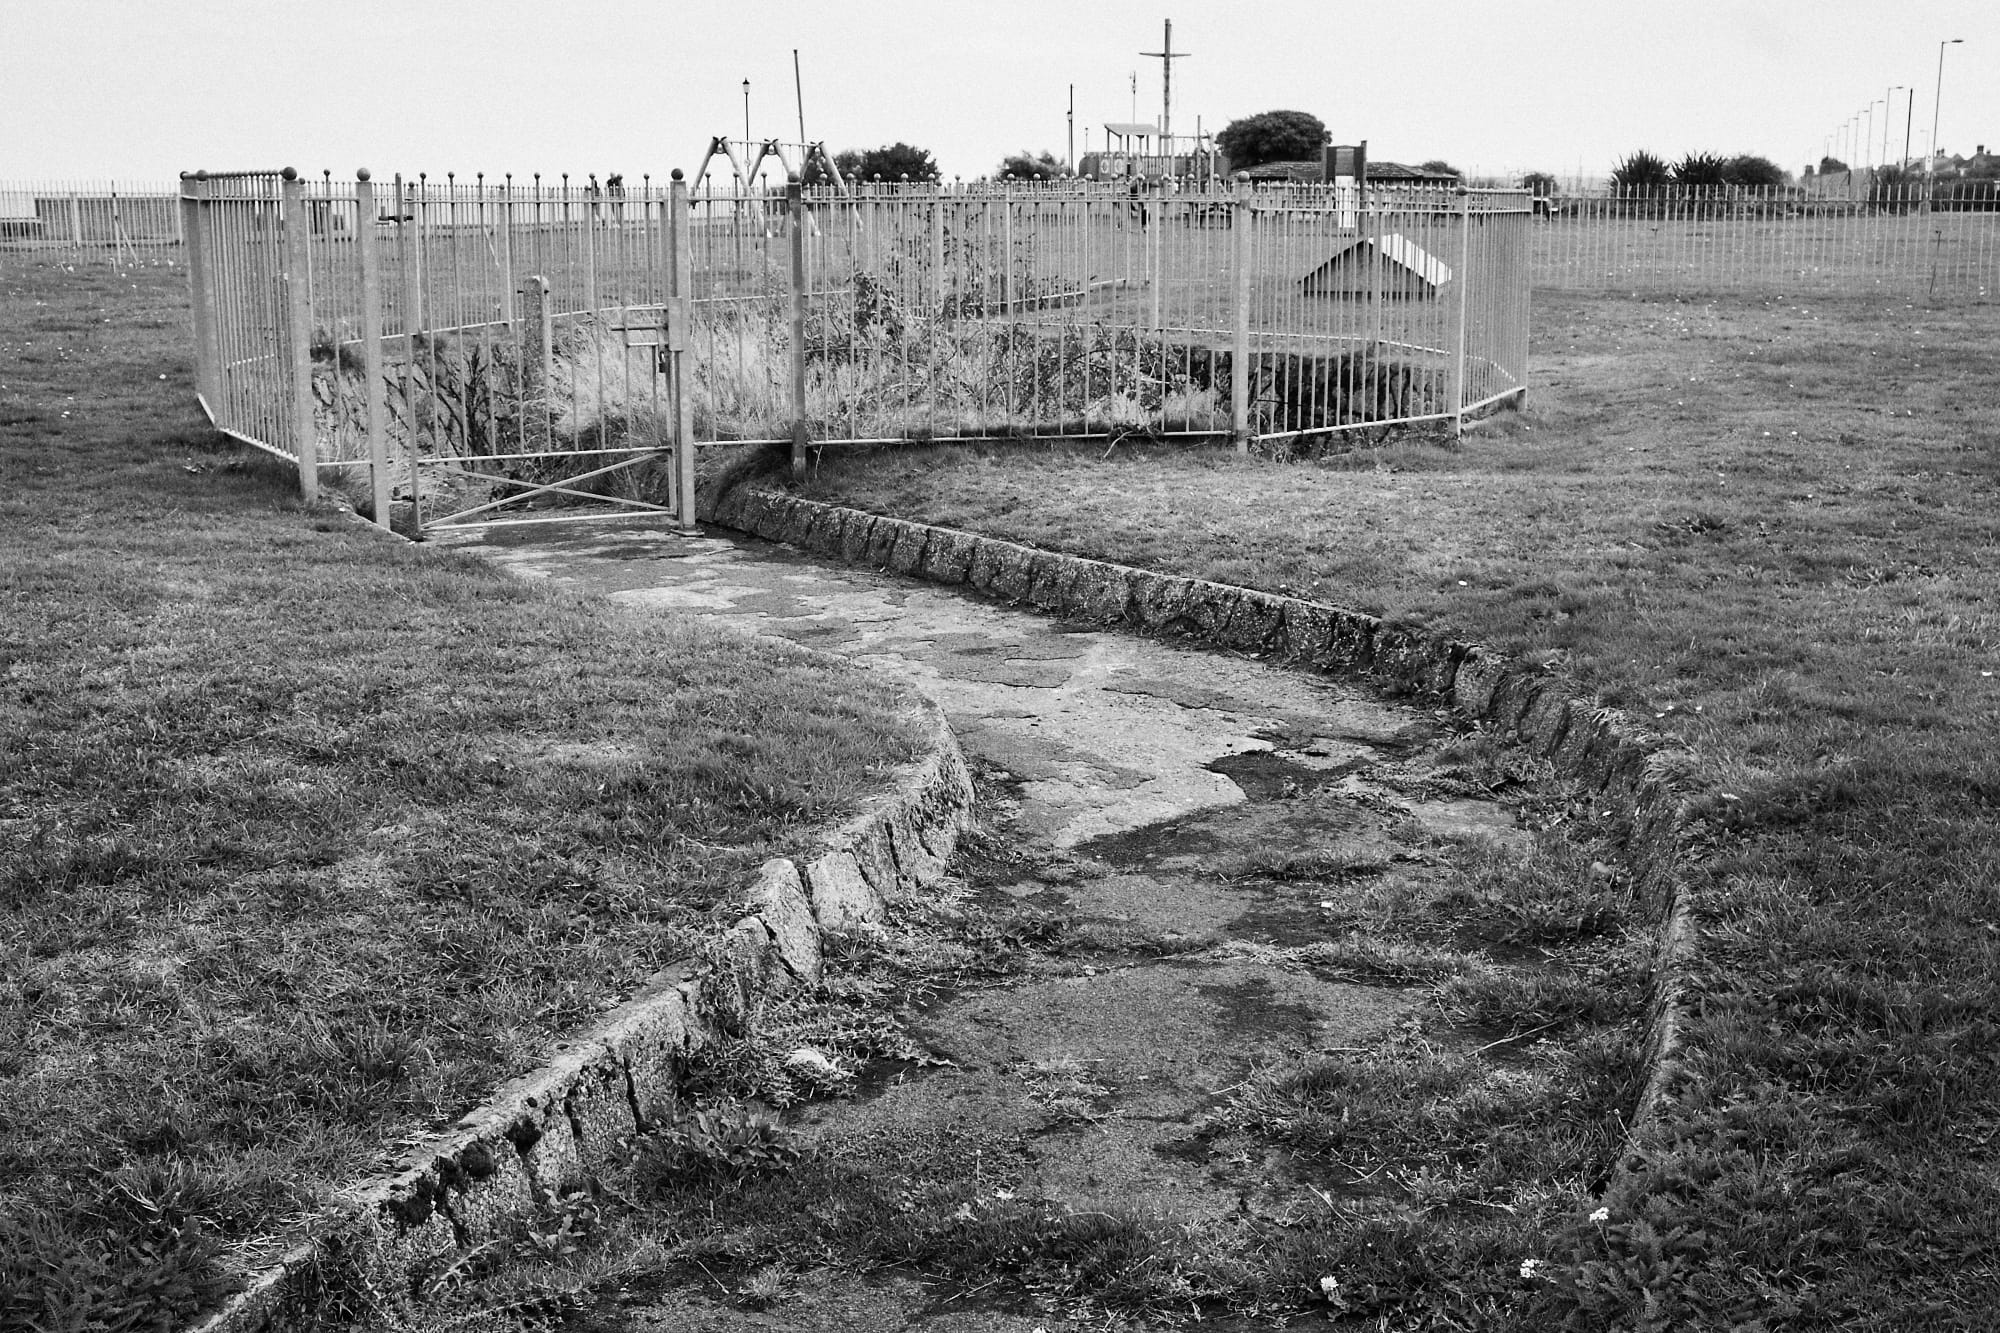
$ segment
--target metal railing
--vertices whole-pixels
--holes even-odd
[[[0,181],[0,254],[12,252],[65,255],[76,260],[120,264],[174,261],[183,245],[176,187],[164,181],[59,180],[55,181]]]
[[[793,199],[716,192],[695,197],[692,323],[700,384],[695,423],[705,439],[787,439],[862,441],[1014,435],[1230,435],[1243,440],[1457,418],[1525,387],[1527,195],[1235,187],[1218,191],[1055,182],[1037,185],[865,186],[854,192],[802,191]]]
[[[186,176],[178,204],[188,249],[201,400],[220,429],[295,462],[308,493],[333,469],[381,521],[406,508],[410,527],[521,520],[528,508],[591,499],[691,518],[692,449],[714,441],[783,441],[799,465],[811,443],[1029,435],[1210,434],[1242,442],[1425,421],[1452,422],[1526,390],[1529,200],[1525,193],[1229,187],[1218,191],[1076,183],[695,194],[677,181],[602,191],[541,182],[304,180],[289,172]]]
[[[1678,295],[1741,293],[1820,293],[1980,302],[2000,294],[2000,181],[1857,180],[1830,177],[1816,188],[1669,188],[1554,197],[1538,219],[1533,249],[1534,285],[1555,290]]]

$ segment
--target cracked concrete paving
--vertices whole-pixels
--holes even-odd
[[[1322,902],[1264,870],[1301,856],[1375,876],[1443,874],[1423,849],[1429,836],[1522,838],[1506,808],[1492,801],[1415,801],[1379,779],[1391,767],[1407,772],[1443,737],[1433,715],[1377,699],[1354,685],[1114,632],[1068,626],[963,592],[863,569],[828,566],[790,548],[716,533],[691,540],[643,526],[504,529],[457,543],[530,578],[547,579],[633,608],[708,617],[834,651],[905,682],[940,702],[983,781],[983,831],[955,869],[965,895],[1076,922],[1072,948],[1036,956],[1006,983],[955,993],[903,1016],[942,1066],[890,1081],[855,1099],[809,1103],[792,1117],[803,1133],[879,1152],[923,1124],[988,1146],[978,1166],[1008,1198],[1034,1193],[1070,1210],[1133,1208],[1194,1223],[1289,1206],[1282,1169],[1254,1152],[1215,1162],[1195,1134],[1200,1117],[1260,1063],[1363,1040],[1410,1010],[1415,993],[1324,977],[1300,961],[1301,948],[1328,937]],[[975,1321],[904,1282],[822,1273],[797,1277],[785,1309],[759,1313],[699,1282],[606,1301],[589,1329],[715,1331],[778,1327],[1059,1329],[1049,1313],[983,1309]]]

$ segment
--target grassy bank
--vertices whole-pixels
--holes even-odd
[[[852,809],[915,744],[892,694],[790,647],[618,610],[515,583],[479,562],[399,544],[331,512],[302,510],[281,468],[212,434],[191,402],[183,274],[169,267],[120,271],[14,261],[0,272],[0,1038],[0,1327],[147,1327],[184,1320],[323,1206],[329,1190],[380,1164],[402,1140],[452,1121],[497,1080],[538,1064],[552,1041],[685,951],[760,860],[801,847],[811,829]]]
[[[808,482],[808,494],[1070,551],[1353,605],[1519,653],[1688,741],[1718,794],[1705,813],[1719,839],[1698,869],[1695,905],[1703,934],[1686,1072],[1643,1140],[1643,1168],[1543,1273],[1575,1327],[1978,1328],[2000,1279],[1995,1132],[2000,1131],[2000,875],[2000,767],[1990,745],[2000,707],[2000,376],[1990,307],[1929,308],[1834,300],[1682,302],[1559,297],[1538,309],[1531,404],[1455,444],[1425,439],[1295,461],[1134,446],[910,449],[828,459]]]

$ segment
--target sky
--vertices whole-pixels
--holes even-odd
[[[1963,38],[1944,55],[1940,142],[1953,153],[2000,143],[2000,5],[1990,0],[1396,0],[1257,0],[1257,4],[1074,0],[229,0],[0,0],[0,181],[169,181],[181,171],[295,167],[310,173],[548,175],[693,173],[713,135],[743,136],[746,78],[752,137],[800,138],[793,51],[801,78],[805,137],[836,151],[902,141],[930,149],[947,177],[989,174],[1014,150],[1068,154],[1072,86],[1076,152],[1103,146],[1103,123],[1159,118],[1162,20],[1174,23],[1173,122],[1177,134],[1278,108],[1317,114],[1339,144],[1366,140],[1373,160],[1444,160],[1475,174],[1604,175],[1629,151],[1758,153],[1797,173],[1857,124],[1897,158],[1914,89],[1912,152],[1928,146],[1941,40]]]

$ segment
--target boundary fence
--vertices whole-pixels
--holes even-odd
[[[809,445],[854,441],[1031,436],[1212,435],[1248,442],[1424,421],[1458,423],[1526,390],[1530,203],[1524,192],[1268,190],[1242,183],[1219,193],[1069,183],[691,194],[681,181],[601,192],[564,185],[306,180],[292,172],[191,174],[178,195],[193,297],[200,400],[220,430],[293,461],[308,495],[330,469],[361,495],[365,512],[411,529],[548,519],[547,507],[592,499],[613,511],[662,510],[691,525],[694,449],[715,442],[782,442],[801,467]]]
[[[1830,293],[1936,300],[1988,300],[2000,294],[2000,204],[1993,181],[1899,182],[1876,178],[1852,190],[1815,192],[1797,188],[1679,188],[1560,196],[1549,200],[1534,246],[1534,285],[1553,290],[1694,295],[1721,292]]]
[[[136,263],[171,256],[182,247],[181,219],[174,185],[163,181],[65,180],[30,182],[0,181],[0,251],[58,252],[81,259],[100,258],[109,263]]]

